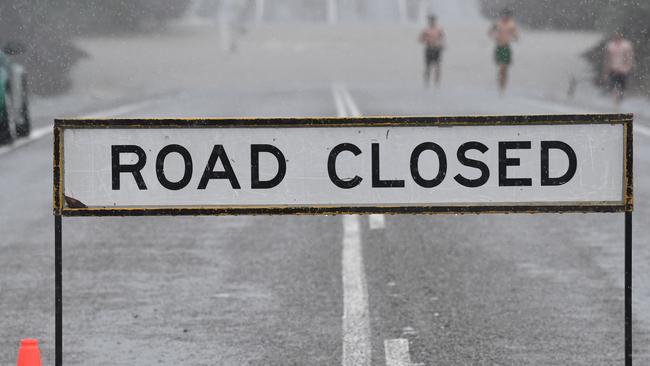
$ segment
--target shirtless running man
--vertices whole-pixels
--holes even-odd
[[[512,52],[510,44],[518,39],[518,32],[517,27],[514,21],[512,11],[508,9],[504,9],[501,13],[500,19],[496,21],[490,30],[489,35],[496,41],[495,60],[499,68],[498,77],[499,92],[504,93],[507,83],[508,75],[508,69],[512,61]]]
[[[429,86],[431,70],[433,67],[435,71],[435,79],[436,85],[439,83],[441,75],[440,60],[444,44],[444,40],[445,34],[443,29],[439,25],[435,16],[431,15],[428,19],[428,27],[421,32],[419,40],[425,46],[425,65],[424,78],[425,86]]]
[[[605,48],[605,56],[603,73],[605,78],[609,81],[609,85],[613,94],[616,105],[620,104],[625,92],[628,77],[634,66],[635,62],[634,49],[632,43],[624,37],[623,32],[619,30],[615,32],[613,37],[607,44]]]

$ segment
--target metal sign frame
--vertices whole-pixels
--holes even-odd
[[[64,216],[131,216],[220,215],[288,215],[305,214],[309,215],[332,214],[369,214],[378,213],[399,214],[403,213],[422,214],[505,213],[566,212],[619,212],[631,210],[633,205],[632,168],[632,115],[594,115],[554,116],[461,117],[383,117],[349,118],[279,118],[257,119],[157,119],[151,120],[129,119],[84,120],[80,119],[56,120],[54,130],[54,213]],[[338,206],[312,205],[308,206],[190,206],[114,208],[110,207],[87,208],[64,196],[63,187],[63,129],[149,129],[169,128],[173,129],[198,128],[270,128],[351,127],[399,127],[410,126],[425,127],[531,125],[574,125],[578,124],[618,124],[624,126],[624,165],[623,200],[619,202],[607,202],[500,204],[460,205],[416,205]]]
[[[472,214],[495,213],[606,213],[625,212],[625,366],[632,366],[632,222],[633,200],[633,114],[591,114],[587,115],[536,115],[445,117],[383,117],[327,118],[185,119],[56,119],[54,125],[53,200],[53,210],[55,221],[55,366],[62,366],[63,327],[62,306],[62,216],[173,216],[236,215],[326,215],[349,214]],[[413,126],[422,127],[565,125],[582,125],[588,124],[623,125],[623,189],[621,202],[594,202],[519,204],[402,206],[398,205],[354,206],[208,206],[204,207],[188,206],[116,208],[105,207],[89,208],[64,195],[63,130],[68,129],[144,129],[169,128],[173,129],[200,128],[274,128],[347,127],[396,127]]]

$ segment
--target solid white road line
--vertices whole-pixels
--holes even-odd
[[[409,350],[409,343],[407,339],[390,339],[384,341],[384,345],[386,362],[386,366],[416,366],[422,364],[414,364],[411,362]]]
[[[80,117],[83,118],[87,118],[91,119],[96,118],[108,118],[120,116],[146,107],[154,103],[153,99],[141,102],[128,104],[117,107],[96,112]],[[51,125],[32,130],[28,137],[19,139],[15,141],[11,144],[6,146],[0,147],[0,156],[47,136],[51,134],[53,130],[53,126]]]
[[[343,98],[344,102],[345,102],[349,112],[349,116],[354,117],[361,117],[362,115],[358,107],[354,101],[348,89],[343,85],[339,85],[339,89],[340,93]]]
[[[340,84],[335,86],[341,99],[342,99],[348,112],[348,115],[354,117],[360,117],[363,115],[345,85]],[[371,230],[382,229],[385,227],[385,215],[381,214],[374,214],[368,216],[369,222],[369,226]]]
[[[343,219],[342,268],[343,302],[343,310],[342,327],[343,331],[342,366],[371,366],[371,350],[368,297],[362,251],[360,220],[358,215],[344,215]],[[341,87],[333,84],[332,91],[338,117],[344,117],[348,116],[341,93]]]
[[[332,86],[332,92],[335,105],[337,113],[337,117],[347,117],[349,116],[346,109],[346,106],[341,95],[340,89],[340,85],[334,84]]]
[[[338,0],[328,0],[327,3],[327,16],[328,24],[333,25],[337,23],[338,21]]]
[[[358,215],[345,215],[343,219],[344,232],[342,260],[344,304],[343,323],[343,349],[342,366],[371,366],[371,348],[369,314],[368,295],[362,253],[360,221]]]
[[[345,86],[346,85],[340,85],[339,88],[341,95],[342,96],[346,106],[348,107],[348,111],[350,112],[350,117],[360,117],[362,116],[361,112],[354,101],[350,92]]]

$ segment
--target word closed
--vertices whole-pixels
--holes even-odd
[[[214,145],[209,156],[192,157],[187,147],[177,144],[165,145],[156,155],[154,166],[158,184],[168,190],[179,190],[187,188],[194,177],[195,161],[205,162],[202,169],[198,172],[200,179],[196,189],[205,191],[210,180],[227,180],[231,189],[240,190],[241,185],[224,146],[220,144]],[[567,184],[575,175],[577,166],[577,157],[572,147],[561,141],[540,141],[539,163],[540,169],[538,182],[542,186],[551,186]],[[448,168],[447,154],[441,146],[434,142],[423,142],[413,148],[408,162],[412,181],[420,187],[432,189],[439,186],[447,178]],[[287,165],[285,155],[278,147],[268,144],[250,144],[250,189],[270,189],[280,185],[286,175]],[[144,149],[137,145],[111,145],[111,173],[113,190],[121,190],[121,175],[125,173],[132,176],[139,190],[148,190],[142,172],[147,166],[148,156]],[[454,154],[462,166],[476,169],[478,176],[474,178],[468,178],[459,173],[452,178],[463,187],[477,188],[487,184],[491,173],[489,165],[483,161],[468,157],[473,152],[484,154],[491,148],[481,142],[469,141],[460,145]],[[499,141],[498,147],[498,185],[502,187],[515,186],[532,186],[533,179],[526,177],[515,178],[508,175],[508,168],[522,165],[520,158],[514,156],[517,150],[530,150],[532,145],[531,141]],[[360,147],[351,143],[342,143],[330,149],[326,164],[321,162],[332,184],[342,189],[352,189],[359,186],[365,179],[356,174],[353,178],[341,178],[337,172],[337,164],[340,153],[347,152],[357,156],[364,154]],[[381,143],[371,143],[370,163],[372,175],[371,188],[404,188],[406,183],[404,179],[382,179],[380,151]],[[568,163],[565,171],[558,177],[550,177],[550,150],[561,151]],[[260,180],[260,153],[266,153],[273,156],[276,169],[272,179]],[[174,153],[182,160],[181,177],[177,180],[170,180],[165,171],[167,158]],[[430,179],[421,172],[421,165],[430,168],[436,171]],[[122,163],[122,155],[135,154],[134,162]],[[423,157],[426,152],[430,152],[434,155]]]

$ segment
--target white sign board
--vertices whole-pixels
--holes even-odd
[[[359,212],[476,212],[470,208],[493,212],[531,211],[620,211],[631,205],[631,176],[626,163],[629,154],[628,137],[632,121],[616,116],[557,116],[552,121],[548,118],[523,117],[436,119],[382,119],[228,120],[114,121],[61,121],[57,124],[60,167],[59,182],[55,182],[63,213],[96,214],[148,214],[177,214],[184,209],[186,214],[221,213],[318,213]]]

